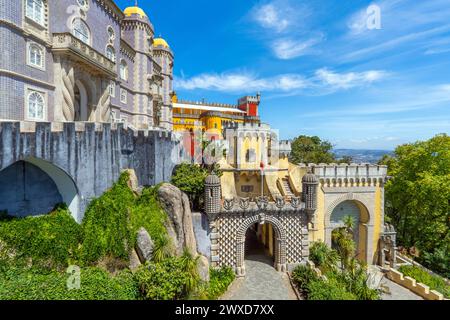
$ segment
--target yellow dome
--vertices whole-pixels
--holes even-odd
[[[155,38],[153,43],[154,47],[156,47],[161,46],[165,48],[169,48],[169,45],[168,44],[164,39],[160,38]]]
[[[133,14],[137,14],[141,16],[142,17],[146,17],[146,15],[144,11],[140,8],[135,6],[131,7],[129,7],[124,10],[124,11],[125,16],[132,16]]]

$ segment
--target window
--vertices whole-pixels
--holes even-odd
[[[42,0],[26,0],[26,16],[30,19],[42,25],[43,24],[44,16],[44,4]]]
[[[87,25],[84,21],[79,18],[76,18],[73,22],[73,35],[77,38],[83,42],[87,44],[90,44],[90,34],[89,29]]]
[[[123,59],[120,64],[120,78],[123,80],[127,81],[128,77],[128,69],[127,64]]]
[[[109,92],[111,97],[115,97],[115,90],[116,92],[115,85],[116,85],[114,81],[111,81],[109,85]]]
[[[106,55],[108,59],[114,62],[115,62],[115,52],[114,48],[110,45],[108,45],[106,49]]]
[[[123,103],[127,103],[127,91],[125,89],[121,89],[120,92],[120,101]]]
[[[43,69],[44,67],[44,53],[42,48],[38,45],[34,43],[30,43],[28,47],[28,64],[34,67],[39,67],[37,68]]]
[[[114,40],[115,38],[115,34],[114,30],[110,25],[107,30],[109,37],[110,40]]]
[[[29,119],[38,120],[44,120],[44,116],[45,100],[42,94],[36,91],[30,90],[30,93],[28,94],[27,105],[28,110],[27,111],[27,115]]]

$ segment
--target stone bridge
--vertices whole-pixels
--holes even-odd
[[[13,122],[0,122],[0,211],[7,211],[10,215],[21,216],[45,214],[51,210],[55,204],[62,202],[66,203],[75,219],[80,222],[89,203],[92,199],[101,195],[116,182],[122,171],[126,169],[134,169],[140,185],[153,185],[170,179],[175,164],[170,155],[179,153],[179,145],[168,131],[134,131],[124,128],[123,124],[106,124],[77,122],[61,123]]]

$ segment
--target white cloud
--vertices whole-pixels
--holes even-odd
[[[338,73],[330,71],[326,68],[315,71],[315,75],[309,78],[299,74],[283,74],[272,77],[261,78],[246,72],[242,73],[202,74],[188,79],[175,77],[175,87],[179,89],[190,90],[205,90],[225,92],[249,92],[256,91],[285,92],[303,90],[323,91],[324,94],[330,93],[337,90],[346,89],[367,85],[384,78],[387,74],[387,72],[375,70],[357,73],[356,72],[346,73]]]
[[[279,6],[274,3],[270,3],[260,6],[256,6],[253,10],[252,16],[255,21],[263,27],[266,28],[275,30],[277,32],[281,32],[285,30],[290,24],[289,20],[285,18],[283,13]]]
[[[277,58],[281,59],[286,60],[292,59],[297,57],[313,53],[312,47],[319,43],[324,39],[324,35],[320,33],[317,37],[304,40],[303,39],[299,40],[288,38],[281,39],[274,42],[272,47],[273,51]]]
[[[360,86],[363,86],[382,79],[386,77],[387,73],[384,71],[376,70],[372,70],[364,72],[337,73],[329,70],[325,68],[323,68],[316,71],[315,75],[322,83],[335,89],[347,89]]]
[[[273,77],[264,78],[260,78],[249,73],[228,73],[224,74],[202,74],[189,79],[175,78],[175,86],[180,89],[189,90],[194,90],[198,89],[225,92],[246,92],[262,90],[273,91],[286,91],[304,88],[308,86],[307,81],[301,75],[293,74],[286,74]]]

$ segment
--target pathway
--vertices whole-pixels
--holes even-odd
[[[385,277],[384,276],[381,282],[381,285],[388,288],[390,293],[383,293],[382,296],[382,300],[423,300],[423,298],[419,296],[407,289],[390,280]]]
[[[235,281],[228,291],[222,298],[224,300],[298,300],[290,284],[289,279],[286,273],[277,272],[272,265],[273,263],[272,259],[262,254],[248,255],[245,262],[246,268],[246,274],[245,278],[240,278]]]

